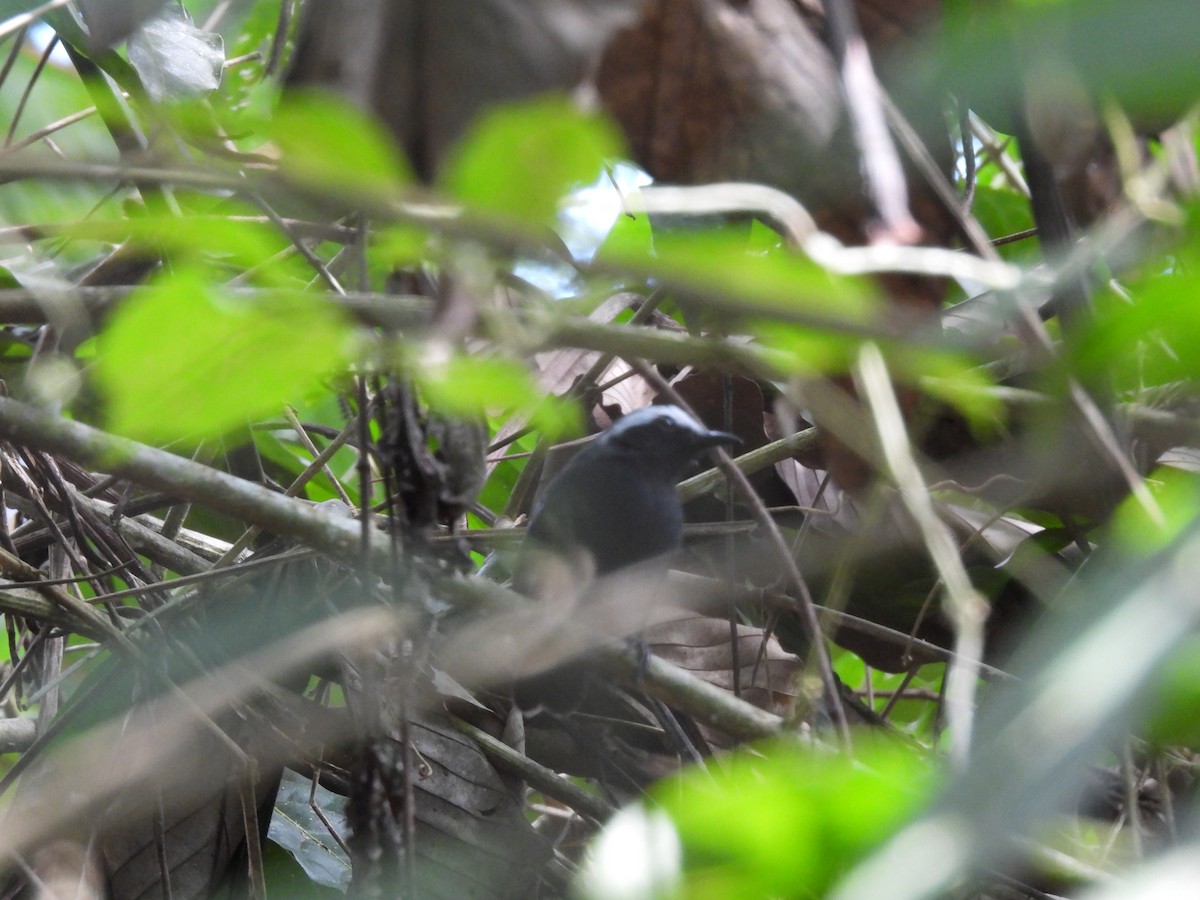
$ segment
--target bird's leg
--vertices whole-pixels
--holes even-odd
[[[635,678],[635,684],[640,688],[644,681],[645,675],[648,669],[651,655],[648,643],[640,636],[627,638],[630,649],[636,656],[637,664]]]
[[[675,714],[665,703],[649,695],[644,695],[647,706],[663,730],[669,747],[690,763],[704,766],[703,757]],[[631,650],[636,656],[635,686],[640,689],[644,682],[651,655],[649,644],[640,635],[626,639]]]
[[[652,697],[646,697],[650,709],[662,728],[672,749],[687,761],[703,768],[705,764],[702,755],[686,734],[680,722],[672,710],[661,701]]]

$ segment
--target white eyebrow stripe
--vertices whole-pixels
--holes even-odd
[[[609,433],[618,435],[656,420],[671,419],[677,424],[686,428],[696,434],[707,434],[707,429],[691,416],[679,407],[672,405],[661,405],[641,408],[628,414],[614,424]]]

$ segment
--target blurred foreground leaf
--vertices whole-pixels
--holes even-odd
[[[806,257],[784,249],[762,251],[758,234],[753,235],[757,247],[751,248],[747,234],[735,229],[677,230],[654,229],[652,241],[647,244],[645,229],[626,225],[612,232],[601,251],[600,257],[631,268],[652,271],[704,299],[711,308],[758,315],[779,315],[784,321],[796,317],[822,318],[849,326],[866,325],[880,309],[876,293],[867,280],[834,275]]]
[[[576,433],[581,430],[576,407],[555,397],[545,397],[529,372],[515,360],[498,357],[480,357],[435,351],[410,364],[410,370],[428,404],[445,414],[469,417],[482,416],[486,410],[528,410],[536,427],[553,436]]]
[[[443,179],[446,187],[455,198],[480,211],[512,218],[531,225],[548,225],[553,222],[560,198],[575,186],[593,182],[600,175],[604,163],[621,155],[623,145],[614,127],[604,118],[582,113],[565,98],[551,96],[519,106],[496,109],[485,116],[464,139],[454,155]]]
[[[286,96],[266,130],[281,152],[280,168],[297,181],[328,194],[343,191],[377,200],[394,196],[413,180],[411,172],[383,127],[342,100],[317,92]]]
[[[297,294],[285,300],[232,300],[217,293],[198,272],[186,270],[133,294],[114,314],[101,335],[95,378],[106,401],[112,430],[146,441],[201,440],[221,435],[271,411],[309,390],[346,359],[350,327],[327,302]]]
[[[721,765],[702,771],[692,769],[657,786],[653,798],[673,823],[682,853],[678,891],[667,891],[667,895],[730,900],[741,898],[820,896],[836,877],[887,837],[922,806],[934,786],[933,771],[910,751],[896,746],[857,744],[855,759],[779,744],[740,752]],[[626,896],[662,896],[649,885],[650,890],[632,891]],[[596,868],[605,865],[602,846]],[[627,864],[636,871],[640,862],[631,858]]]

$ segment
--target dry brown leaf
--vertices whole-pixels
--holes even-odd
[[[732,692],[734,685],[733,658],[728,620],[676,609],[659,612],[659,621],[645,631],[644,637],[654,654],[712,684]],[[738,624],[739,680],[743,699],[763,709],[782,715],[789,713],[797,695],[794,684],[804,665],[800,658],[784,650],[773,636],[768,637],[763,628]]]
[[[571,389],[579,378],[588,372],[601,356],[600,352],[569,347],[536,354],[534,359],[540,385],[548,393],[561,396]],[[645,299],[640,295],[625,293],[617,293],[604,300],[588,315],[588,320],[597,323],[610,323],[634,302],[640,302]]]

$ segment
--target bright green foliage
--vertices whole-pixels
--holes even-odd
[[[568,100],[553,95],[519,106],[496,109],[485,116],[460,144],[442,179],[445,189],[454,197],[478,212],[509,218],[531,225],[551,225],[554,220],[560,198],[574,187],[595,181],[605,162],[621,155],[622,143],[613,126],[603,118],[578,111]]]
[[[552,436],[579,432],[578,412],[572,405],[554,398],[542,398],[542,392],[526,368],[514,360],[498,357],[477,357],[452,353],[429,353],[410,364],[410,373],[429,405],[449,415],[480,416],[485,410],[530,409],[533,425]]]
[[[234,219],[239,210],[227,204],[207,215],[201,208],[186,216],[138,216],[121,223],[119,231],[141,244],[152,254],[162,253],[176,266],[194,265],[216,270],[227,269],[231,276],[249,270],[248,283],[266,287],[301,287],[312,277],[311,269],[296,253],[282,253],[292,247],[285,236],[269,223]],[[243,211],[252,216],[257,211],[247,206]],[[212,201],[200,200],[209,207]]]
[[[835,646],[832,651],[832,663],[839,678],[849,686],[860,691],[865,691],[868,676],[875,694],[874,710],[878,713],[890,704],[889,721],[895,727],[924,742],[933,742],[937,736],[934,730],[938,704],[920,696],[892,701],[891,693],[902,688],[907,692],[926,691],[930,697],[939,695],[946,668],[943,663],[932,663],[921,666],[912,678],[906,678],[906,673],[869,669],[861,657],[854,653]]]
[[[99,354],[95,367],[96,382],[106,400],[110,429],[139,439],[161,443],[181,439],[196,441],[215,437],[271,412],[315,386],[320,379],[344,363],[349,346],[350,328],[330,304],[298,294],[283,300],[235,300],[219,295],[197,271],[185,270],[137,292],[115,312],[101,336]]]
[[[969,357],[951,350],[920,350],[901,347],[894,356],[888,356],[890,366],[894,364],[893,375],[919,384],[923,392],[952,406],[962,414],[977,434],[993,432],[1005,421],[1006,411],[1002,402],[995,393],[988,391],[995,386],[993,379]]]
[[[1135,389],[1200,376],[1200,306],[1194,301],[1200,292],[1200,241],[1193,227],[1188,239],[1170,258],[1155,260],[1156,267],[1131,286],[1132,304],[1122,297],[1106,296],[1095,324],[1079,341],[1074,353],[1076,364],[1093,376],[1115,377],[1120,388]],[[1192,211],[1193,226],[1200,215],[1198,208]]]
[[[892,377],[901,383],[919,386],[922,391],[956,407],[978,431],[992,428],[1003,419],[1004,409],[999,399],[987,390],[994,383],[968,356],[939,346],[888,342],[881,344]],[[858,355],[861,339],[852,335],[775,322],[761,323],[756,329],[762,342],[771,353],[772,360],[790,374],[800,377],[845,374],[851,369]]]
[[[298,477],[312,460],[312,455],[296,441],[289,441],[287,433],[256,430],[253,442],[263,458],[272,462],[293,478]],[[353,460],[347,461],[347,457],[354,453],[347,448],[342,448],[330,463],[330,471],[346,473],[346,477],[340,479],[348,496],[357,502],[357,480],[353,476]],[[305,484],[304,497],[315,502],[341,498],[324,472],[319,471]]]
[[[211,98],[211,108],[227,134],[245,149],[255,149],[262,143],[267,123],[279,100],[279,87],[277,83],[264,77],[279,19],[279,6],[271,0],[258,0],[243,21],[239,32],[232,40],[228,53],[230,58],[240,58],[244,60],[226,70],[220,86]],[[288,40],[287,46],[292,48],[294,41]],[[259,58],[249,56],[257,52]]]
[[[740,752],[724,765],[710,767],[706,773],[693,770],[656,788],[654,796],[675,822],[684,850],[683,897],[731,900],[742,898],[818,896],[843,872],[892,833],[922,806],[934,783],[929,769],[908,751],[894,746],[868,746],[860,743],[852,760],[845,756],[816,753],[783,744],[759,749],[764,754]]]
[[[0,186],[0,223],[7,224],[30,222],[53,224],[77,222],[90,215],[85,232],[90,237],[101,223],[112,220],[120,211],[115,203],[101,199],[89,185],[76,182],[31,181],[18,184]],[[68,260],[91,259],[96,247],[88,242],[76,247],[81,241],[67,244]]]
[[[1193,637],[1163,662],[1155,687],[1146,729],[1148,739],[1159,745],[1170,746],[1187,746],[1194,750],[1200,750],[1200,638]]]
[[[649,216],[644,214],[629,215],[623,214],[618,216],[597,252],[595,258],[597,263],[619,265],[632,259],[642,264],[652,256],[655,232],[652,228]]]
[[[424,230],[407,224],[396,224],[378,230],[372,237],[373,253],[372,258],[378,258],[390,268],[402,268],[419,264],[428,258],[429,233]]]
[[[840,334],[775,322],[767,321],[757,327],[758,335],[763,345],[773,353],[773,358],[789,373],[800,377],[844,373],[849,370],[857,354],[861,339],[845,334]]]
[[[859,325],[867,323],[879,308],[875,292],[866,280],[833,275],[804,256],[785,250],[763,250],[761,239],[755,235],[755,250],[748,247],[750,234],[736,229],[681,230],[656,229],[648,247],[644,230],[628,227],[610,237],[604,248],[604,258],[627,267],[668,278],[672,284],[705,300],[709,307],[749,315],[776,315],[784,320],[801,318]]]
[[[266,129],[280,152],[280,169],[297,181],[325,192],[343,191],[352,196],[377,202],[390,198],[398,198],[399,192],[412,181],[412,175],[389,135],[379,124],[340,99],[316,91],[286,97]]]
[[[1045,69],[1036,69],[1042,63],[1080,84],[1095,96],[1114,98],[1139,120],[1164,126],[1184,113],[1195,101],[1195,88],[1200,71],[1200,29],[1192,27],[1196,12],[1194,0],[1142,0],[1133,15],[1127,0],[1064,0],[1026,3],[959,3],[936,40],[946,76],[955,86],[955,93],[994,126],[1009,132],[1024,93],[1045,94]]]
[[[994,187],[981,183],[976,186],[971,212],[989,237],[994,239],[1008,236],[1034,228],[1034,223],[1028,198],[1022,195],[1016,188],[1008,186]],[[1026,260],[1035,255],[1038,246],[1036,237],[1001,245],[997,251],[1009,261]],[[979,174],[980,181],[987,177],[988,171],[996,168],[994,163],[984,167]]]
[[[1146,485],[1163,515],[1163,524],[1151,520],[1144,506],[1132,497],[1127,497],[1118,508],[1112,524],[1113,533],[1118,545],[1128,552],[1148,557],[1163,550],[1200,517],[1200,476],[1162,465],[1147,476]]]

